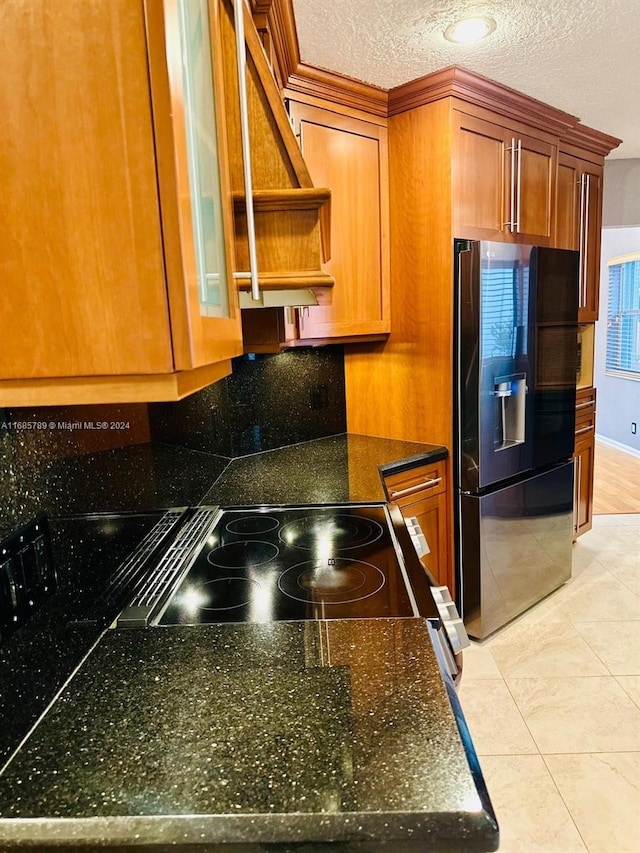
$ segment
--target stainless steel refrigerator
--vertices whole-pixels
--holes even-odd
[[[456,240],[454,244],[456,309],[454,410],[456,509],[456,563],[458,598],[467,632],[477,640],[486,637],[564,583],[571,575],[573,523],[573,474],[579,254],[573,251],[485,241]]]

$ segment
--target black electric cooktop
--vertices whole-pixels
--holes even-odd
[[[329,507],[294,507],[236,508],[223,510],[165,606],[153,621],[160,625],[175,625],[229,622],[267,622],[281,620],[415,616],[384,506],[378,505]]]

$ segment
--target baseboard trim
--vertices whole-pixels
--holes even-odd
[[[640,458],[640,450],[637,449],[596,433],[595,437],[596,441],[631,455],[637,458]]]

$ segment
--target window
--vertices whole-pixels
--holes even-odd
[[[622,256],[608,260],[609,274],[609,293],[607,323],[607,341],[606,372],[640,380],[640,253]]]

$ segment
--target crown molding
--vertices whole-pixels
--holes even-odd
[[[274,51],[285,88],[291,92],[299,92],[337,103],[375,115],[386,118],[388,110],[388,97],[387,90],[305,63],[301,62],[292,0],[271,0],[267,14],[271,38]],[[251,0],[257,5],[266,6],[269,0]]]
[[[498,112],[502,115],[555,134],[567,144],[604,156],[620,144],[622,140],[582,125],[579,118],[541,102],[502,84],[458,66],[451,66],[388,90],[301,62],[292,0],[250,0],[257,13],[266,14],[275,55],[284,89],[291,93],[299,92],[386,118],[447,97]]]
[[[563,137],[562,143],[574,146],[582,151],[587,150],[597,155],[606,157],[609,153],[621,144],[622,140],[618,138],[578,123]]]
[[[576,125],[578,118],[521,93],[502,84],[458,66],[451,66],[392,89],[389,93],[389,115],[394,115],[443,98],[450,97],[498,112],[509,117],[557,134],[561,136]]]

